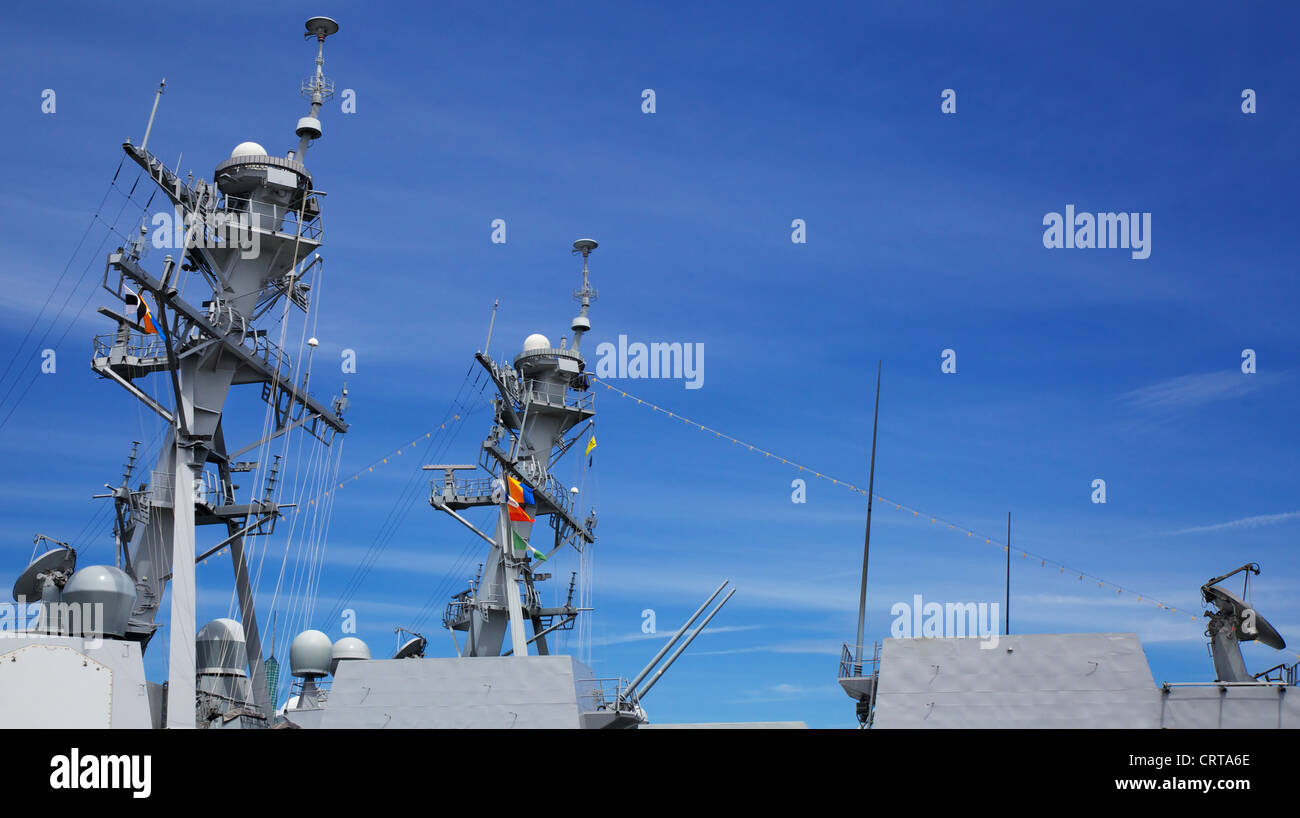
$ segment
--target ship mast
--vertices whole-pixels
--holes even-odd
[[[582,609],[572,606],[573,584],[565,606],[544,607],[535,584],[551,577],[536,571],[538,565],[568,544],[580,551],[594,540],[595,512],[579,520],[574,492],[554,476],[555,465],[588,430],[595,412],[585,362],[578,348],[582,334],[590,329],[588,310],[597,293],[590,287],[587,261],[597,242],[581,238],[572,246],[583,258],[583,287],[573,293],[581,305],[580,314],[571,321],[574,343],[569,348],[563,338],[557,348],[542,334],[529,335],[510,367],[501,366],[480,352],[475,358],[491,377],[500,395],[494,399],[495,418],[478,463],[488,477],[458,479],[455,472],[476,469],[474,465],[430,465],[423,468],[444,471],[444,479],[432,483],[430,503],[477,533],[488,545],[488,554],[478,579],[451,601],[443,617],[445,627],[467,633],[463,656],[501,656],[508,625],[511,643],[504,655],[527,656],[531,645],[538,654],[548,654],[547,635],[571,628]],[[497,522],[493,535],[479,530],[457,512],[463,508],[498,505]],[[544,517],[553,532],[547,543],[539,532]]]
[[[274,502],[275,467],[270,468],[262,499],[237,504],[231,475],[258,466],[234,458],[296,428],[328,444],[348,427],[336,412],[318,402],[296,381],[290,357],[255,326],[258,319],[284,300],[304,311],[310,306],[304,277],[318,262],[321,242],[320,202],[302,158],[311,141],[321,136],[319,112],[334,87],[323,75],[323,43],[339,27],[332,19],[317,16],[306,23],[307,35],[318,40],[315,76],[303,83],[311,111],[297,123],[298,148],[284,157],[274,156],[254,142],[243,142],[214,170],[212,182],[183,180],[144,146],[122,145],[128,157],[141,166],[171,202],[184,227],[177,227],[180,270],[199,273],[211,294],[197,307],[178,292],[178,261],[167,255],[159,272],[144,269],[139,245],[109,255],[104,287],[137,309],[132,317],[101,309],[119,323],[114,333],[96,338],[92,366],[99,375],[117,382],[170,423],[170,429],[147,486],[115,492],[123,561],[136,585],[137,598],[126,636],[147,645],[158,626],[155,621],[167,583],[171,584],[167,727],[192,728],[196,723],[196,562],[229,548],[233,562],[254,702],[268,720],[272,715],[243,538],[271,533],[283,507]],[[258,384],[274,418],[270,433],[232,453],[226,442],[225,403],[232,384]],[[174,402],[170,410],[152,398],[134,382],[156,372],[166,375]],[[226,536],[201,554],[196,550],[196,525],[224,525]],[[156,304],[156,316],[146,312],[149,300]]]

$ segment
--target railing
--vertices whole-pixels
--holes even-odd
[[[592,392],[574,392],[564,385],[548,383],[531,379],[524,382],[520,392],[521,412],[526,410],[528,403],[540,403],[548,405],[583,410],[590,409],[594,401]]]
[[[1282,680],[1259,679],[1255,681],[1235,682],[1216,681],[1208,682],[1164,682],[1161,686],[1164,692],[1176,687],[1216,687],[1220,688],[1237,687],[1275,687],[1282,688],[1295,683]]]
[[[496,479],[489,477],[477,477],[479,478],[457,479],[453,487],[454,495],[462,497],[491,497]],[[436,494],[441,494],[441,489],[445,484],[435,479],[432,483],[432,491]]]
[[[478,587],[473,587],[457,594],[445,606],[442,620],[445,627],[451,629],[455,623],[462,621],[474,608],[491,606],[502,607],[506,604],[505,600],[491,594],[480,596]]]
[[[174,506],[175,493],[174,488],[175,484],[173,473],[165,471],[152,471],[148,494],[149,503],[144,505],[170,507]],[[193,489],[195,502],[215,506],[223,504],[223,496],[219,477],[212,472],[204,471],[196,480]],[[140,492],[133,492],[133,496],[140,496]]]
[[[164,342],[159,337],[131,332],[122,351],[126,356],[141,359],[166,357],[166,348]],[[117,336],[115,332],[94,336],[94,358],[109,358],[116,350]]]
[[[235,196],[222,196],[213,214],[219,217],[215,225],[204,222],[204,240],[210,240],[208,230],[213,230],[213,236],[225,239],[224,246],[238,246],[239,242],[230,240],[229,234],[231,230],[243,232],[251,229],[275,233],[291,239],[299,234],[298,223],[300,211],[296,208],[287,207],[267,201]],[[309,197],[310,204],[302,214],[301,237],[314,243],[319,243],[323,234],[318,207]]]
[[[574,501],[568,487],[550,474],[541,474],[540,469],[534,461],[522,460],[514,465],[527,482],[538,492],[542,493],[549,504],[572,516]],[[460,498],[471,498],[492,497],[499,480],[497,477],[476,477],[456,480],[453,485],[453,496]],[[435,478],[430,482],[432,494],[441,496],[445,482]]]
[[[594,685],[583,697],[591,701],[591,711],[613,710],[617,712],[633,712],[639,707],[635,691],[627,687],[627,681],[621,678],[600,678],[598,679],[580,679],[579,682]]]
[[[474,603],[468,597],[469,591],[459,594],[446,604],[442,619],[444,627],[451,629],[467,616]]]
[[[318,677],[315,679],[316,695],[316,699],[319,704],[324,705],[327,701],[330,688],[330,682],[328,677]],[[292,699],[295,695],[301,697],[307,679],[297,678],[291,684],[288,699]]]
[[[861,648],[866,646],[858,646],[856,653],[852,646],[846,643],[842,646],[839,668],[838,678],[842,679],[868,676],[873,677],[878,676],[881,646],[878,642],[873,644],[870,658],[856,658],[862,655]]]
[[[532,485],[535,490],[542,492],[550,503],[563,511],[567,515],[572,516],[573,502],[573,497],[567,486],[557,479],[550,473],[543,474],[535,461],[529,460],[520,460],[516,465],[517,469]]]
[[[95,358],[111,359],[118,351],[124,351],[126,356],[144,359],[166,359],[166,345],[160,336],[146,335],[130,331],[123,347],[117,347],[117,333],[107,333],[95,336],[93,340]],[[288,383],[292,375],[292,361],[289,355],[274,343],[262,332],[250,332],[244,329],[238,345],[264,363],[274,372],[278,372],[281,383]],[[172,339],[179,353],[184,351],[185,345],[184,339]],[[233,332],[226,340],[235,341]]]

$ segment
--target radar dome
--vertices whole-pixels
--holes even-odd
[[[136,599],[134,583],[126,573],[114,567],[98,565],[85,567],[73,574],[64,587],[62,601],[80,611],[82,621],[79,627],[74,628],[74,635],[123,636]],[[102,616],[95,613],[95,604],[102,604]]]
[[[290,651],[290,661],[291,675],[298,677],[315,677],[328,675],[330,671],[332,644],[327,634],[317,630],[308,630],[297,635],[291,644]]]
[[[231,158],[236,158],[246,156],[263,156],[268,155],[266,151],[260,144],[250,141],[245,141],[236,146],[232,151]]]
[[[356,660],[367,660],[371,658],[370,650],[364,641],[356,637],[343,637],[334,643],[332,650],[331,674],[336,674],[338,665],[341,661]]]
[[[240,623],[232,619],[221,618],[206,623],[198,632],[196,639],[196,665],[198,674],[245,675],[244,668],[247,659],[245,633]]]
[[[528,336],[525,340],[523,346],[524,352],[529,352],[537,350],[550,348],[551,344],[547,337],[539,333],[535,333]]]

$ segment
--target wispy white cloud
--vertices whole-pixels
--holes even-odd
[[[676,631],[661,631],[654,633],[634,633],[593,639],[592,645],[604,646],[623,643],[653,640],[665,641]],[[763,627],[762,625],[744,625],[742,626],[721,626],[708,628],[702,635],[753,630]],[[700,652],[692,652],[698,655],[707,655]]]
[[[699,656],[714,655],[729,655],[753,653],[802,654],[837,656],[842,643],[832,639],[814,640],[794,640],[777,643],[712,651],[700,651],[695,654]]]
[[[830,684],[810,685],[797,685],[786,683],[777,683],[743,691],[740,701],[746,703],[783,701],[813,697],[823,697],[838,689],[835,685]]]
[[[1250,529],[1280,524],[1293,520],[1300,519],[1300,511],[1292,511],[1283,513],[1251,516],[1216,524],[1191,527],[1169,532],[1168,536],[1239,529]]]
[[[1260,388],[1268,379],[1258,374],[1246,375],[1238,371],[1224,371],[1178,376],[1127,392],[1120,396],[1121,401],[1138,410],[1158,412],[1191,408],[1214,402],[1243,396]]]

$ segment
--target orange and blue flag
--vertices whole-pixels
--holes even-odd
[[[508,490],[508,514],[510,520],[520,522],[534,522],[534,518],[524,509],[524,505],[535,505],[535,496],[531,488],[522,484],[512,476],[507,476]]]
[[[154,322],[148,306],[139,295],[124,285],[125,294],[123,299],[126,306],[135,308],[135,320],[144,330],[146,334],[163,334]]]

